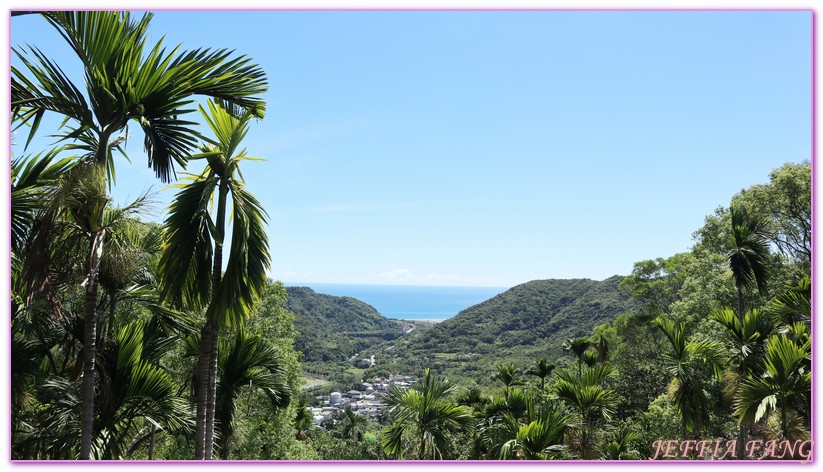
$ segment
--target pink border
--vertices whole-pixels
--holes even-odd
[[[816,236],[815,199],[816,193],[815,176],[817,149],[816,131],[817,127],[816,86],[816,11],[812,8],[613,8],[551,8],[513,7],[459,8],[455,7],[427,8],[400,7],[394,8],[356,8],[338,7],[332,8],[310,7],[302,8],[292,7],[288,8],[203,8],[196,11],[226,11],[239,12],[250,11],[343,12],[373,11],[378,12],[539,12],[547,11],[558,12],[796,12],[809,12],[811,16],[811,93],[812,99],[811,112],[812,228],[812,305],[811,328],[813,337],[812,348],[811,437],[815,438],[817,429],[815,424],[817,381],[815,355],[815,318],[817,304],[814,289],[817,272],[816,255]],[[7,463],[24,466],[34,465],[107,466],[114,464],[121,465],[196,465],[217,466],[226,465],[263,466],[275,464],[296,464],[308,466],[330,464],[343,464],[377,466],[467,465],[472,466],[482,465],[495,466],[505,465],[538,466],[579,464],[620,465],[632,466],[637,465],[720,465],[724,466],[745,465],[798,465],[815,464],[819,447],[817,441],[812,441],[812,457],[811,461],[781,460],[766,461],[758,460],[731,460],[727,461],[693,460],[638,460],[616,461],[594,460],[524,461],[447,460],[443,461],[399,461],[395,460],[351,461],[306,460],[302,461],[276,460],[235,460],[221,461],[171,460],[165,461],[151,460],[80,461],[66,460],[11,460],[11,435],[9,435]],[[27,9],[10,9],[7,19],[7,30],[9,49],[6,58],[10,78],[11,13],[15,11],[48,11],[48,7]],[[186,8],[92,8],[101,11],[192,11]],[[11,376],[11,336],[9,328],[6,332],[8,372]],[[11,251],[5,259],[8,275],[11,269]],[[11,172],[10,160],[7,174],[3,179],[8,185]],[[9,86],[6,93],[10,113],[11,93]],[[7,430],[10,434],[10,403],[7,418]],[[6,234],[9,245],[11,240],[11,230],[10,225]],[[11,156],[11,139],[9,139],[7,155]],[[8,280],[8,293],[11,293],[11,276]],[[9,138],[11,135],[11,124],[9,119],[8,124]],[[9,401],[11,398],[11,382],[9,381]],[[8,209],[10,215],[11,200],[9,197]]]

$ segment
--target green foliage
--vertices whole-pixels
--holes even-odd
[[[677,324],[662,316],[655,320],[655,324],[666,336],[670,343],[670,350],[662,355],[669,375],[672,380],[670,387],[670,393],[680,415],[682,428],[681,435],[684,439],[687,431],[698,432],[709,423],[708,397],[704,385],[706,381],[704,370],[706,366],[710,366],[715,376],[719,378],[724,361],[723,349],[719,343],[712,341],[694,342],[686,342],[684,323]]]
[[[768,260],[769,249],[766,240],[762,235],[765,230],[765,221],[756,217],[750,216],[744,208],[738,208],[732,205],[730,209],[731,218],[733,247],[728,251],[728,262],[736,285],[739,289],[756,286],[761,294],[765,293],[767,281],[769,277]]]
[[[384,402],[389,408],[389,413],[393,415],[392,426],[383,432],[383,446],[387,454],[400,459],[404,458],[404,437],[408,435],[414,440],[418,459],[444,459],[450,457],[452,448],[448,432],[460,430],[471,432],[474,428],[473,416],[468,408],[453,403],[448,397],[456,389],[446,379],[432,376],[430,369],[426,369],[422,380],[418,386],[402,391],[395,385],[384,398]]]
[[[733,203],[747,207],[750,212],[759,216],[765,223],[765,237],[775,245],[782,255],[800,263],[805,270],[809,270],[811,261],[811,231],[812,227],[811,210],[811,164],[807,161],[800,163],[787,163],[770,173],[770,183],[753,186],[740,192],[733,197]]]
[[[439,323],[425,331],[413,331],[410,335],[369,350],[395,370],[401,372],[413,372],[426,367],[460,381],[489,385],[494,382],[493,373],[500,361],[513,362],[517,365],[528,365],[543,357],[556,364],[566,356],[561,344],[568,339],[588,335],[596,325],[613,320],[618,314],[633,310],[637,305],[631,301],[629,295],[618,287],[621,277],[616,276],[599,282],[586,279],[533,281],[515,287],[491,299],[467,309],[452,318]]]
[[[338,297],[317,293],[306,287],[287,287],[288,300],[286,305],[289,311],[295,314],[294,324],[297,331],[296,346],[306,362],[337,362],[348,361],[351,356],[383,340],[395,339],[403,333],[404,322],[388,319],[379,314],[373,307],[351,297]],[[313,370],[319,366],[312,365]]]
[[[661,313],[671,314],[671,306],[678,298],[678,293],[686,277],[686,268],[690,255],[686,253],[681,253],[666,259],[660,258],[635,263],[631,274],[623,279],[620,283],[621,288],[630,292],[634,299],[640,302],[649,315],[655,316]]]
[[[777,335],[769,338],[763,365],[763,375],[748,378],[742,381],[739,394],[735,403],[735,413],[742,422],[757,422],[763,419],[770,411],[779,410],[781,419],[781,429],[785,434],[788,429],[788,411],[793,408],[802,408],[809,400],[811,381],[810,361],[811,349],[810,340],[793,340],[785,335]]]

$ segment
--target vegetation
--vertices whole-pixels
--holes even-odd
[[[96,459],[476,459],[492,460],[637,459],[655,457],[654,444],[674,439],[735,444],[722,458],[749,458],[754,442],[809,440],[811,433],[811,179],[809,163],[787,164],[771,173],[770,182],[742,190],[705,220],[688,252],[636,263],[631,275],[603,280],[539,280],[520,285],[436,325],[388,320],[360,300],[318,294],[307,288],[289,288],[266,278],[269,258],[265,211],[243,182],[239,163],[252,160],[240,146],[254,119],[263,117],[265,74],[247,58],[225,51],[164,52],[160,43],[148,47],[146,32],[152,16],[113,12],[47,12],[40,14],[72,47],[84,71],[83,89],[69,81],[56,63],[32,47],[13,49],[21,65],[12,67],[12,121],[30,128],[28,146],[47,112],[66,118],[55,146],[11,160],[11,452],[13,460]],[[175,168],[199,161],[204,169],[180,185],[162,226],[142,219],[148,194],[125,206],[114,205],[108,193],[116,182],[113,156],[128,122],[141,126],[150,165],[163,182],[176,177]],[[416,384],[397,383],[383,396],[384,408],[365,417],[353,404],[329,415],[320,426],[315,424],[315,390],[303,389],[304,371],[327,382],[320,391],[351,389],[364,381],[403,375],[423,376]],[[191,100],[197,100],[203,124],[183,120]],[[696,448],[682,451],[682,458],[721,458]],[[805,459],[804,451],[794,446],[780,458]],[[359,366],[352,362],[375,354],[377,365]]]
[[[404,322],[385,318],[372,307],[359,300],[349,297],[338,297],[317,293],[306,287],[287,287],[288,300],[287,305],[288,310],[295,314],[295,327],[298,332],[296,346],[303,354],[304,361],[310,363],[347,362],[351,356],[384,340],[393,340],[404,333]]]
[[[515,287],[491,299],[462,311],[457,316],[436,324],[429,330],[412,333],[395,341],[386,342],[365,351],[366,354],[374,354],[391,370],[396,372],[417,373],[427,367],[456,381],[486,385],[493,384],[497,366],[503,359],[525,368],[542,358],[556,361],[566,357],[562,344],[570,338],[587,336],[597,324],[613,320],[619,314],[632,311],[637,305],[631,300],[631,296],[619,287],[621,277],[615,276],[601,282],[585,279],[532,281]]]

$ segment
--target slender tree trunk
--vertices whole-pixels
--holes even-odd
[[[96,342],[96,311],[98,275],[101,259],[103,254],[105,230],[101,229],[92,237],[92,244],[87,262],[87,276],[85,282],[84,315],[84,352],[81,413],[81,441],[80,460],[87,460],[91,459],[91,448],[93,431],[95,372]]]
[[[743,320],[743,303],[742,288],[738,286],[737,289],[737,302],[738,307],[737,312],[738,318],[742,324]]]
[[[212,324],[208,319],[201,331],[201,336],[198,356],[197,371],[196,394],[197,409],[196,410],[196,421],[195,460],[201,460],[205,458],[206,426],[209,371],[209,352],[212,329]]]
[[[150,435],[150,439],[148,449],[148,460],[153,460],[154,451],[155,439],[156,428],[153,424],[152,427]]]
[[[744,423],[740,423],[737,438],[737,459],[742,460],[746,459],[745,452],[745,446],[747,439],[747,433],[746,429],[747,427]],[[742,326],[744,318],[743,311],[743,300],[742,289],[739,285],[737,288],[737,312],[738,318]],[[740,379],[738,379],[738,383],[744,379],[745,372],[742,358],[739,370]]]
[[[219,312],[222,272],[222,266],[223,246],[225,238],[225,218],[228,189],[228,181],[222,178],[219,187],[217,214],[215,225],[217,233],[215,240],[215,247],[212,272],[212,303],[207,315],[212,325],[211,336],[208,344],[208,384],[205,428],[204,459],[208,460],[212,459],[214,429],[216,405],[217,368],[219,336],[219,318],[223,314]]]
[[[209,367],[208,388],[206,418],[206,436],[204,458],[208,460],[212,459],[214,443],[214,435],[216,406],[217,365],[219,334],[219,326],[214,322],[211,337],[208,358]]]

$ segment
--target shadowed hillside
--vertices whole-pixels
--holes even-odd
[[[426,367],[454,376],[485,383],[494,371],[493,366],[501,362],[514,362],[523,369],[539,358],[544,356],[554,363],[565,355],[561,344],[569,338],[589,335],[595,325],[612,320],[618,315],[636,308],[628,293],[617,287],[623,276],[614,276],[603,281],[584,279],[558,280],[538,280],[519,285],[486,301],[466,309],[453,318],[440,323],[429,330],[403,338],[394,343],[383,344],[374,353],[386,368],[414,372]]]

